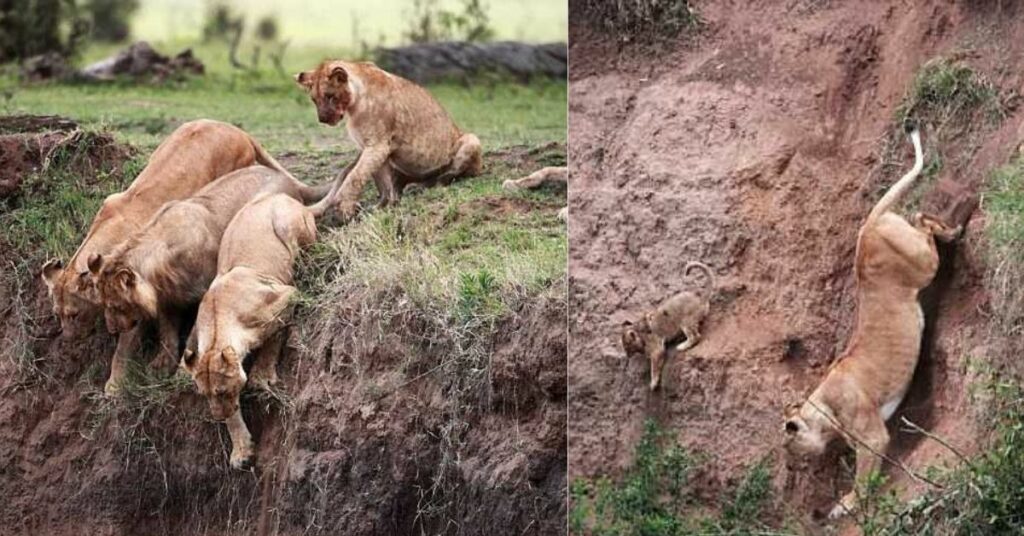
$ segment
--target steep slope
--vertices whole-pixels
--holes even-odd
[[[814,513],[829,507],[852,483],[838,461],[840,448],[806,471],[788,471],[780,451],[783,407],[804,397],[823,377],[826,367],[843,348],[852,329],[854,306],[852,261],[858,226],[877,198],[912,162],[907,143],[892,137],[897,109],[925,62],[940,56],[964,62],[1004,92],[1020,90],[1024,81],[1024,23],[1018,6],[992,2],[916,2],[908,4],[817,2],[699,2],[706,28],[695,40],[680,41],[674,52],[652,57],[642,45],[620,49],[605,32],[583,23],[572,27],[570,57],[570,157],[575,169],[571,191],[569,412],[570,478],[618,473],[628,464],[646,418],[654,418],[692,449],[710,453],[705,493],[712,498],[766,453],[774,458],[775,494],[782,513],[815,531]],[[941,272],[923,298],[928,319],[924,354],[911,392],[893,422],[904,416],[969,453],[975,448],[975,424],[968,398],[968,358],[986,345],[982,209],[975,214],[961,243],[943,248]],[[701,260],[715,268],[720,287],[699,346],[667,366],[662,393],[646,391],[646,362],[625,362],[617,337],[620,323],[683,287],[679,270],[688,260]],[[942,156],[945,176],[976,189],[1018,146],[1023,115],[1016,111],[951,140],[925,130],[930,161]],[[890,454],[916,471],[952,461],[953,455],[942,446],[889,426],[895,442]],[[899,489],[918,487],[895,467],[886,469]]]

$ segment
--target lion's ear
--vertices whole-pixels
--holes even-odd
[[[136,275],[130,268],[123,268],[118,271],[115,277],[118,284],[126,291],[133,289],[136,283]]]
[[[306,89],[310,89],[312,85],[312,74],[309,72],[298,72],[294,77],[295,82]]]
[[[52,291],[59,273],[63,267],[62,262],[58,259],[53,259],[44,264],[41,272],[42,278],[48,289]]]
[[[334,66],[331,70],[329,77],[330,80],[335,83],[340,84],[346,83],[348,80],[348,74],[344,67],[338,66]]]
[[[194,369],[196,361],[196,353],[189,349],[186,349],[183,354],[180,363],[180,367],[182,368],[191,375],[194,375]]]
[[[94,274],[98,274],[101,270],[103,266],[104,260],[102,255],[97,253],[92,253],[89,257],[87,263],[90,272]]]

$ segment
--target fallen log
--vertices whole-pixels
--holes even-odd
[[[508,41],[487,43],[449,42],[426,43],[394,48],[381,48],[376,51],[376,61],[382,68],[418,83],[426,83],[453,79],[460,80],[482,73],[498,73],[510,75],[523,81],[536,77],[564,79],[567,75],[567,48],[565,43],[535,44]]]

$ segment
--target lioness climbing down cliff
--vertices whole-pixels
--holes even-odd
[[[475,135],[462,132],[442,106],[423,88],[407,80],[387,72],[368,62],[354,63],[336,60],[322,62],[316,69],[296,74],[295,81],[306,90],[316,106],[318,121],[333,126],[348,116],[346,126],[350,137],[360,150],[358,161],[348,176],[339,177],[337,189],[325,203],[333,206],[342,220],[349,220],[357,213],[359,197],[371,176],[377,185],[381,206],[397,202],[403,188],[409,183],[435,181],[446,184],[459,177],[478,175],[482,169],[481,143]]]
[[[140,321],[157,320],[160,337],[160,350],[154,361],[158,366],[169,367],[176,364],[180,355],[178,339],[183,313],[199,302],[217,272],[217,254],[225,228],[240,208],[259,193],[285,193],[306,203],[320,200],[330,187],[328,183],[315,188],[303,185],[290,176],[262,166],[254,166],[234,172],[215,181],[188,199],[166,204],[150,222],[108,255],[95,255],[90,258],[88,268],[96,279],[104,309],[107,328],[113,333],[122,333],[134,329]]]
[[[283,328],[288,316],[289,300],[296,290],[293,286],[293,264],[301,248],[312,244],[316,237],[316,226],[312,212],[293,198],[282,194],[261,194],[242,208],[228,226],[219,249],[217,276],[201,301],[195,326],[180,364],[193,378],[200,393],[207,398],[213,418],[226,421],[232,441],[231,466],[242,469],[251,464],[254,451],[251,436],[242,417],[239,405],[239,396],[248,379],[242,363],[251,350],[256,352],[251,379],[268,383],[277,383],[276,363],[285,335]]]
[[[910,136],[915,150],[915,166],[887,192],[871,211],[860,230],[856,248],[855,270],[858,302],[856,326],[845,352],[832,364],[824,380],[805,402],[786,409],[784,424],[786,450],[793,456],[820,455],[832,439],[842,436],[856,451],[856,485],[863,485],[868,476],[880,469],[880,458],[890,441],[885,422],[895,413],[910,385],[921,349],[924,316],[918,301],[918,292],[932,281],[940,263],[933,236],[955,236],[958,232],[920,214],[915,215],[913,226],[890,209],[909,191],[924,165],[919,133],[915,130]],[[829,512],[832,519],[856,510],[857,495],[852,490]]]
[[[74,338],[83,334],[95,321],[102,310],[98,290],[88,268],[88,261],[95,256],[108,255],[133,233],[141,229],[166,202],[187,198],[214,180],[230,172],[256,164],[261,164],[288,173],[254,139],[237,127],[221,122],[204,119],[188,122],[176,129],[152,154],[146,166],[125,191],[108,196],[95,217],[84,240],[66,266],[59,260],[50,260],[42,267],[42,276],[53,302],[53,311],[60,319],[63,337]],[[114,391],[123,375],[126,358],[138,347],[139,335],[137,329],[120,334],[105,389],[108,394]]]

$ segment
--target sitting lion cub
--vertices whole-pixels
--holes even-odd
[[[356,63],[328,59],[313,70],[299,73],[295,77],[296,82],[305,89],[316,106],[318,118],[321,123],[333,126],[347,116],[347,130],[351,139],[361,151],[356,164],[347,177],[338,177],[338,190],[332,193],[329,203],[334,205],[341,219],[347,221],[356,214],[359,198],[368,180],[372,177],[377,187],[381,206],[396,203],[404,185],[415,182],[434,181],[446,184],[459,177],[479,175],[482,167],[481,144],[475,135],[462,132],[442,106],[423,88],[405,79],[387,72],[368,62]]]
[[[709,312],[711,293],[714,287],[714,274],[707,265],[695,261],[687,264],[684,269],[684,275],[689,275],[690,271],[695,268],[704,272],[706,277],[705,285],[702,289],[682,291],[663,302],[655,309],[646,313],[636,322],[627,321],[623,323],[621,338],[623,347],[628,355],[644,353],[650,362],[650,390],[655,390],[660,386],[661,374],[666,361],[666,344],[681,335],[685,335],[685,341],[675,347],[676,352],[686,351],[697,344],[701,337],[699,330],[700,324]]]
[[[286,319],[290,297],[297,290],[293,286],[293,264],[301,248],[315,242],[316,228],[313,212],[294,199],[282,194],[263,194],[250,201],[233,219],[224,234],[217,262],[217,275],[201,302],[196,323],[180,364],[193,378],[200,394],[207,398],[213,418],[226,421],[233,447],[230,459],[232,467],[242,469],[251,465],[254,452],[251,436],[241,415],[239,398],[247,378],[242,362],[252,349],[258,349],[252,375],[268,383],[276,383],[276,362],[284,333],[282,328]]]
[[[858,302],[856,326],[846,350],[831,366],[824,380],[804,403],[790,406],[785,411],[785,447],[792,456],[820,455],[832,439],[841,436],[856,450],[856,482],[862,484],[869,475],[880,469],[880,458],[890,441],[885,422],[895,413],[910,385],[921,349],[924,316],[918,301],[918,292],[932,281],[940,263],[933,236],[952,237],[959,233],[920,214],[915,216],[913,225],[889,210],[911,187],[924,165],[919,133],[915,130],[910,134],[915,151],[915,166],[887,192],[871,211],[860,230],[856,247],[855,269]],[[831,511],[829,517],[834,519],[856,509],[856,494],[851,490]]]
[[[146,166],[125,191],[108,196],[93,220],[86,237],[65,267],[60,260],[51,260],[42,267],[42,276],[53,303],[53,311],[60,319],[62,336],[73,339],[90,327],[101,312],[100,296],[88,268],[88,260],[94,255],[107,255],[128,236],[142,228],[166,202],[187,198],[219,177],[233,171],[259,163],[286,172],[251,136],[233,125],[211,120],[197,120],[183,124],[162,142],[150,157]],[[108,394],[115,391],[124,371],[124,362],[138,344],[138,333],[134,330],[119,337],[105,390]]]
[[[105,310],[107,329],[114,334],[132,330],[140,321],[157,320],[161,349],[154,363],[156,367],[176,365],[179,356],[178,337],[183,311],[199,302],[217,272],[217,257],[222,235],[229,222],[245,203],[264,192],[282,192],[306,202],[319,201],[331,185],[325,184],[318,188],[305,186],[289,175],[261,166],[253,166],[226,175],[202,189],[191,198],[166,204],[143,229],[133,235],[108,255],[95,255],[89,259],[88,267],[96,281]]]

